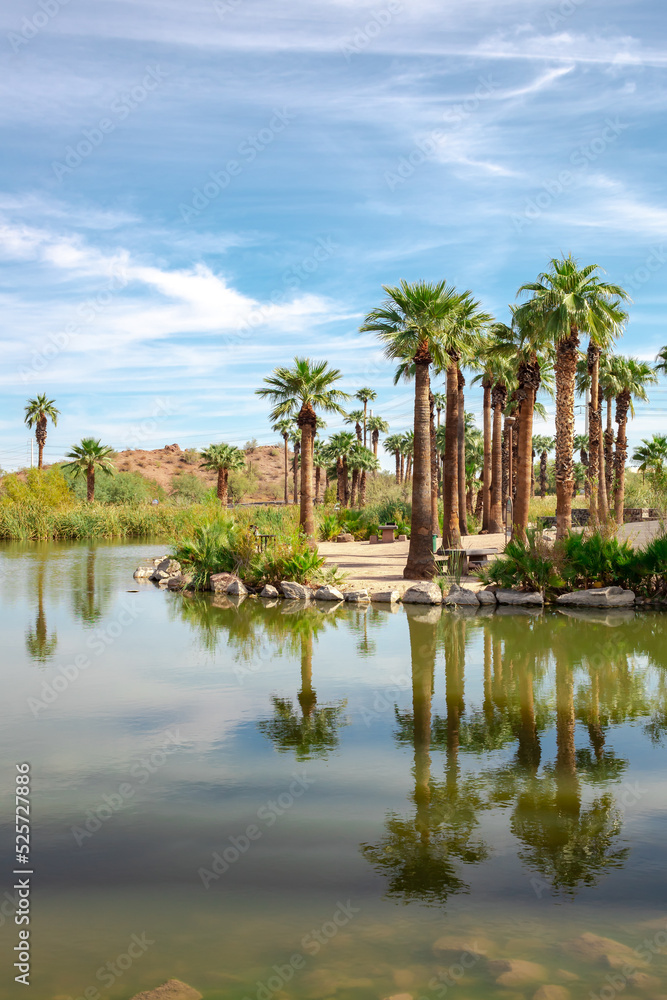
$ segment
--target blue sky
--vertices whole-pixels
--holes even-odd
[[[56,399],[63,416],[48,438],[47,457],[53,461],[85,433],[122,447],[203,446],[215,440],[272,442],[265,403],[253,395],[263,376],[298,353],[327,359],[345,373],[344,388],[377,387],[376,410],[399,432],[411,423],[411,387],[392,385],[392,371],[372,338],[356,332],[364,314],[382,299],[381,285],[404,279],[444,279],[476,293],[486,308],[505,321],[519,285],[534,278],[561,251],[600,265],[633,294],[630,323],[619,349],[650,360],[667,340],[665,314],[667,263],[665,8],[656,0],[457,0],[445,4],[429,0],[284,0],[9,0],[0,8],[1,101],[0,234],[3,363],[0,373],[0,466],[10,468],[25,463],[29,433],[22,425],[24,399],[43,390]],[[665,427],[665,380],[633,421],[630,443]],[[466,406],[479,412],[480,394],[472,389]]]

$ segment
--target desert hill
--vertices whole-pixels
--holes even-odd
[[[216,473],[200,468],[198,453],[191,449],[184,450],[177,444],[170,444],[161,449],[148,450],[134,449],[118,452],[113,460],[118,472],[137,472],[155,481],[168,493],[172,490],[174,477],[184,473],[194,475],[208,486],[215,486],[217,479]],[[283,499],[283,448],[278,444],[271,446],[260,446],[246,450],[246,466],[252,489],[245,497],[245,501],[279,500]]]

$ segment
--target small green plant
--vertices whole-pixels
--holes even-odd
[[[196,589],[207,589],[211,574],[222,572],[233,572],[237,565],[236,544],[238,540],[238,530],[231,520],[219,519],[209,524],[197,528],[190,537],[174,543],[171,554],[186,570],[192,573],[193,583]]]
[[[323,566],[316,576],[316,582],[322,586],[327,586],[338,587],[346,582],[348,575],[340,570],[338,566],[333,565],[331,566]]]
[[[486,584],[495,584],[505,588],[520,587],[527,590],[540,591],[552,590],[563,586],[563,581],[557,571],[553,550],[544,540],[540,531],[528,528],[526,541],[514,537],[508,542],[504,555],[478,571],[479,578]]]
[[[194,465],[199,463],[201,458],[200,454],[195,448],[190,448],[185,450],[182,454],[181,459],[185,464]]]

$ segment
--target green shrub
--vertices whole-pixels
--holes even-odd
[[[220,518],[210,523],[196,528],[192,535],[175,543],[172,549],[172,557],[177,560],[185,570],[193,574],[193,584],[198,589],[206,589],[211,574],[222,572],[234,572],[236,568],[236,545],[238,540],[237,529],[232,520]]]
[[[636,576],[637,554],[627,542],[620,542],[614,537],[606,537],[598,531],[590,534],[572,532],[557,543],[554,549],[561,577],[568,586],[586,589],[593,583],[600,582],[606,586],[625,584]]]
[[[494,584],[509,589],[514,587],[543,591],[562,587],[563,581],[557,571],[553,549],[545,543],[540,532],[535,529],[528,529],[526,542],[514,537],[508,542],[503,556],[494,560],[486,567],[479,570],[478,574],[483,583]]]
[[[181,472],[174,475],[171,482],[171,491],[170,496],[174,501],[182,503],[197,503],[202,502],[210,490],[206,483],[194,473]]]
[[[190,448],[185,450],[182,454],[181,458],[184,463],[193,465],[198,463],[201,459],[201,455],[195,448]]]
[[[75,500],[71,485],[59,466],[54,466],[47,470],[28,469],[23,476],[13,473],[4,475],[0,484],[0,504],[6,507],[12,504],[37,504],[49,509],[54,509],[72,504]]]

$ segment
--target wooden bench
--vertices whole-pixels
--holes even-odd
[[[397,529],[397,525],[393,524],[389,524],[385,525],[380,525],[378,529],[382,532],[381,543],[393,543],[395,540],[394,533]]]

